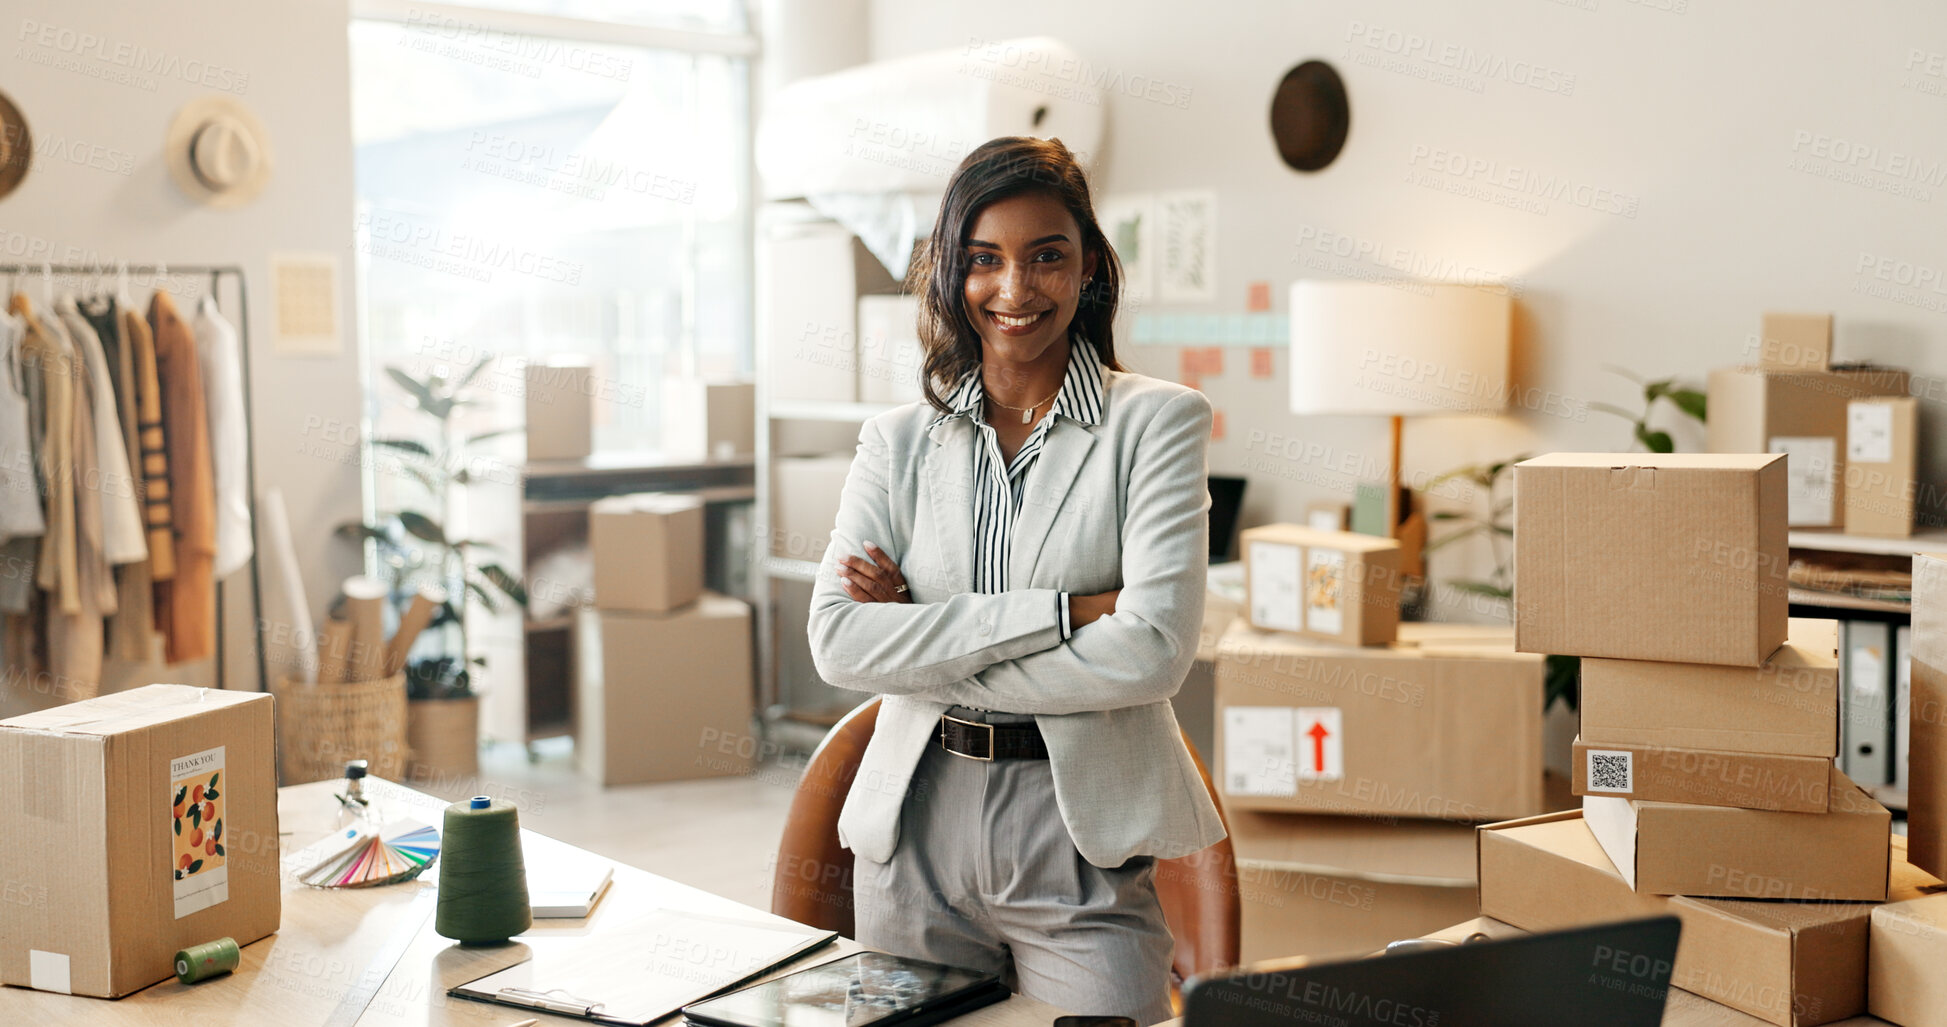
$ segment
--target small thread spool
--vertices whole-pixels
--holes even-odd
[[[213,941],[196,945],[178,952],[175,957],[175,971],[181,983],[190,984],[234,971],[240,966],[241,958],[240,947],[233,938],[225,937]]]
[[[501,943],[532,926],[516,808],[481,795],[466,801],[451,804],[445,809],[435,926],[437,934],[467,944]]]

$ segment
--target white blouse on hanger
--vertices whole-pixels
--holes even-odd
[[[21,538],[36,538],[44,534],[46,528],[29,417],[29,402],[25,392],[25,371],[21,363],[19,344],[26,331],[24,320],[0,308],[0,387],[0,544]]]
[[[235,327],[220,312],[213,297],[206,293],[198,303],[190,329],[196,340],[205,393],[217,512],[214,572],[219,580],[242,568],[253,556],[251,516],[247,490],[247,424],[245,419],[239,336]]]

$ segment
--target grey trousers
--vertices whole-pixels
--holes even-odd
[[[902,807],[899,842],[889,862],[856,859],[854,893],[857,939],[870,948],[998,974],[1014,990],[1075,1014],[1129,1016],[1142,1025],[1170,1019],[1169,981],[1174,946],[1154,888],[1155,858],[1137,856],[1118,868],[1098,868],[1079,855],[1059,814],[1048,760],[1011,759],[982,762],[948,753],[935,740],[922,758]],[[954,717],[999,723],[1033,719],[1025,715],[953,709]]]

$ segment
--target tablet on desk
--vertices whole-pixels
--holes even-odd
[[[937,1023],[1008,998],[1009,992],[995,975],[877,952],[862,952],[682,1008],[689,1023],[715,1027],[915,1027]]]

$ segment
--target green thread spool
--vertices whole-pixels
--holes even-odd
[[[241,958],[240,947],[233,938],[225,937],[204,943],[179,951],[175,957],[175,971],[181,983],[190,984],[234,971],[240,966]]]
[[[501,943],[532,926],[516,808],[481,795],[468,801],[452,803],[445,809],[435,926],[437,934],[467,944]]]

